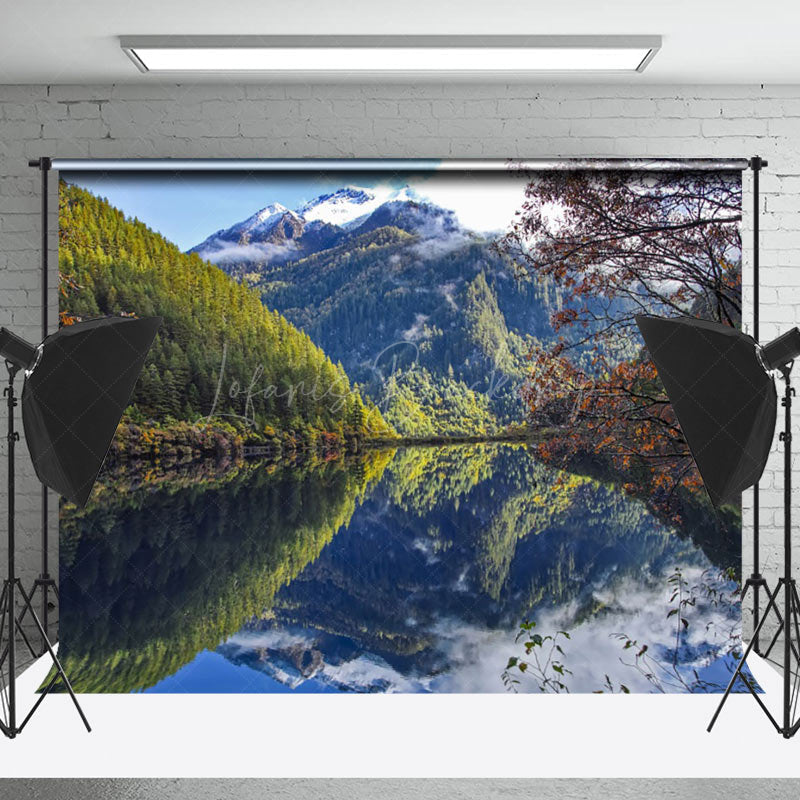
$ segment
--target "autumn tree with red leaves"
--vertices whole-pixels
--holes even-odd
[[[522,277],[553,280],[561,292],[564,306],[551,317],[557,343],[531,352],[532,370],[523,392],[534,421],[558,430],[540,449],[542,457],[552,462],[568,463],[591,458],[608,465],[621,476],[630,492],[646,492],[668,507],[678,487],[696,490],[700,484],[685,442],[633,319],[640,312],[670,315],[687,314],[736,326],[741,320],[741,188],[738,174],[686,172],[559,171],[528,176],[524,205],[498,247],[513,258]]]

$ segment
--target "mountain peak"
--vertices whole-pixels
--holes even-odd
[[[255,214],[254,217],[261,221],[277,213],[284,213],[290,210],[277,201],[268,205]]]
[[[380,227],[390,225],[420,236],[424,239],[439,239],[456,235],[463,240],[467,234],[460,224],[457,216],[454,211],[439,206],[418,194],[409,187],[404,187],[378,206],[370,215],[358,220],[358,225],[353,228],[356,232],[362,233]]]
[[[295,212],[308,221],[320,221],[344,227],[354,220],[367,214],[374,210],[382,201],[373,190],[360,187],[349,185],[328,193],[323,194],[297,208]]]
[[[287,214],[294,218],[298,216],[295,212],[278,202],[274,202],[266,206],[238,225],[233,227],[243,231],[252,231],[258,229],[268,229],[273,226],[276,222]]]
[[[415,203],[425,202],[424,198],[414,189],[410,185],[406,185],[395,192],[387,199],[391,201],[400,202],[417,202]]]
[[[428,239],[447,240],[449,246],[461,243],[465,235],[454,212],[440,207],[408,185],[397,186],[383,185],[368,188],[354,185],[346,185],[320,195],[292,210],[279,202],[273,202],[242,221],[215,233],[190,250],[215,263],[257,262],[274,264],[294,259],[335,245],[354,232],[365,233],[384,226],[393,226]]]

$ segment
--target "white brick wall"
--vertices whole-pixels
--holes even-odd
[[[234,85],[0,86],[0,322],[35,340],[39,333],[39,173],[27,167],[27,160],[38,156],[69,157],[542,157],[577,156],[747,157],[757,153],[770,161],[762,176],[762,339],[800,322],[800,86],[602,86],[503,84],[442,84]],[[762,481],[762,564],[771,579],[781,566],[782,484],[780,458],[774,457]],[[29,465],[21,466],[18,490],[21,571],[27,582],[38,572],[38,489]],[[751,222],[750,175],[744,175],[745,304],[750,295],[749,256]],[[744,573],[749,574],[751,555],[746,532],[744,547]]]

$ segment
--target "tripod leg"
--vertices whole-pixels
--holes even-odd
[[[759,585],[755,584],[753,590],[753,619],[754,627],[758,627],[759,619],[759,607],[760,603],[759,590]],[[754,642],[754,651],[760,655],[760,642],[758,637],[755,637]],[[755,495],[756,493],[756,507],[758,504],[758,490],[756,486]],[[758,540],[758,535],[756,534],[755,539]],[[756,528],[758,527],[758,523],[756,522]]]
[[[38,578],[34,583],[30,593],[30,604],[25,605],[19,618],[21,622],[25,616],[32,607],[36,591],[40,589],[43,595],[43,605],[49,602],[47,599],[47,594],[50,590],[54,593],[56,601],[60,603],[60,597],[56,583],[52,578]],[[39,651],[33,655],[37,657],[45,654],[46,648],[43,642]],[[48,630],[47,622],[43,622],[43,627]]]
[[[776,602],[774,605],[774,612],[778,622],[778,626],[773,636],[767,649],[760,654],[763,658],[768,659],[778,640],[779,639],[784,627],[783,617]],[[781,577],[774,593],[771,593],[767,587],[765,590],[769,599],[776,596],[783,584],[784,579]],[[795,647],[794,643],[791,643],[796,657],[800,660],[800,656]]]
[[[7,700],[7,686],[5,678],[4,664],[8,656],[8,646],[7,644],[0,655],[0,709],[2,712],[4,722],[0,722],[0,730],[7,736],[11,736],[11,730],[6,724],[9,720],[9,710]],[[4,584],[3,590],[0,596],[0,643],[4,642],[4,636],[8,596],[7,589],[7,584]]]
[[[768,617],[770,609],[776,605],[776,599],[778,592],[777,588],[775,593],[770,595],[770,599],[758,626],[754,632],[753,637],[744,652],[717,708],[707,728],[710,733],[714,725],[733,688],[738,677],[739,677],[747,659],[754,647],[755,642]],[[766,713],[766,708],[757,696],[758,695],[754,695]]]
[[[35,588],[38,583],[34,583],[34,589],[29,596],[22,589],[21,580],[18,584],[22,600],[22,609],[17,619],[17,624],[21,626],[27,613],[33,613],[33,600]],[[38,651],[34,649],[26,634],[22,633],[22,628],[20,628],[24,641],[32,657],[37,658],[45,654],[45,647]]]
[[[748,588],[750,587],[750,583],[751,582],[747,581],[744,586],[742,590],[740,598],[740,602],[744,600],[747,594]]]
[[[776,644],[781,634],[781,630],[783,627],[783,618],[776,602],[775,607],[775,615],[778,619],[778,627],[766,650],[763,651],[759,650],[759,637],[754,635],[753,640],[754,644],[753,649],[759,655],[763,658],[768,658]],[[773,593],[769,591],[769,586],[763,586],[769,600]],[[778,586],[774,591],[779,592],[781,585],[779,581]]]
[[[7,584],[4,584],[2,592],[0,596],[0,644],[4,641],[5,626],[6,622],[7,601],[8,599]],[[0,655],[0,667],[1,669],[8,655],[8,646],[6,645]]]
[[[85,715],[79,703],[67,676],[53,648],[35,611],[31,608],[31,615],[37,627],[39,633],[64,685],[70,696],[88,732],[91,732],[91,728]],[[24,599],[30,605],[30,598],[20,585],[20,590]]]
[[[30,599],[22,591],[22,586],[20,581],[18,584],[23,601],[23,609],[16,621],[17,629],[27,648],[32,658],[37,658],[44,653],[39,652],[34,649],[23,627],[22,622],[27,611],[27,609],[31,608]]]
[[[779,621],[779,625],[774,634],[767,649],[761,654],[764,659],[769,659],[771,653],[784,630],[783,617],[778,613],[776,605],[776,616],[778,616]],[[793,654],[798,661],[800,661],[800,652],[798,652],[798,645],[793,640],[790,645]]]
[[[797,710],[800,699],[800,660],[799,658],[794,674],[794,683],[792,689],[792,695],[791,712],[788,730],[783,731],[784,738],[792,738],[797,732],[800,727],[800,720],[797,716]],[[795,632],[795,636],[800,643],[800,597],[797,590],[796,585],[793,580],[792,586],[793,609],[792,609]]]
[[[796,661],[800,664],[800,652],[797,647],[800,647],[800,627],[798,627],[798,621],[797,614],[800,613],[800,598],[797,593],[796,585],[793,580],[788,586],[789,591],[792,604],[792,619],[795,629],[795,639],[790,638],[789,644]],[[775,636],[779,636],[785,627],[780,619],[781,625]]]
[[[758,694],[749,683],[746,682],[746,685],[751,694],[766,716],[779,734],[784,732],[769,710],[761,699]]]
[[[26,725],[47,695],[52,689],[59,678],[58,672],[50,681],[44,690],[40,694],[35,703],[28,713],[18,729],[18,732],[22,732]]]
[[[800,593],[799,595],[796,584],[793,580],[791,587],[794,603],[795,612],[794,616],[795,636],[797,640],[797,644],[800,645]],[[793,648],[794,650],[795,657],[798,661],[798,669],[800,672],[800,656],[797,650]]]
[[[797,662],[794,681],[793,694],[794,699],[792,713],[792,723],[790,727],[790,737],[796,732],[796,720],[798,701],[800,698],[800,659],[795,648],[792,648]],[[800,646],[800,596],[797,589],[796,583],[792,581],[791,586],[791,590],[793,609],[793,619],[795,631],[795,639]]]

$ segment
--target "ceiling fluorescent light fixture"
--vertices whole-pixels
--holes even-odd
[[[120,38],[120,46],[141,72],[158,74],[191,72],[220,73],[375,73],[456,72],[485,73],[576,72],[641,73],[662,46],[660,36],[426,36],[145,36]]]

